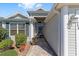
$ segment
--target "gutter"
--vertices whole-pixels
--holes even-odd
[[[50,12],[48,13],[47,17],[44,22],[47,22],[57,14],[60,13],[59,11],[62,7],[66,5],[70,6],[74,5],[72,6],[77,5],[79,5],[79,3],[55,3],[52,8]]]
[[[58,11],[65,5],[62,3],[56,3],[58,4],[54,4],[54,6],[48,14],[47,17],[44,22],[46,23],[47,22],[57,14],[61,13]]]

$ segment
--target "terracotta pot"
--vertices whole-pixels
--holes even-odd
[[[29,49],[30,47],[30,45],[26,45],[26,49]]]
[[[25,49],[27,51],[28,50],[30,46],[26,44],[21,44],[19,50],[21,52],[23,52]]]
[[[26,52],[27,53],[30,47],[31,46],[26,44],[26,47],[24,52]]]
[[[25,50],[26,45],[25,44],[21,44],[19,50],[21,52]]]

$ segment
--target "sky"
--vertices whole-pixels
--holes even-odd
[[[28,15],[27,12],[28,11],[34,11],[40,8],[41,8],[47,11],[50,11],[53,5],[52,3],[0,3],[0,17],[5,17],[9,16],[18,12],[19,13],[24,15]]]

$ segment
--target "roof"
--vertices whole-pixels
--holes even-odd
[[[47,16],[49,12],[50,11],[44,11],[46,10],[39,8],[41,9],[37,9],[36,11],[27,11],[30,17],[31,16]]]
[[[17,13],[13,15],[8,17],[7,19],[11,19],[19,16],[19,17],[24,18],[26,19],[27,17],[19,13]]]
[[[4,20],[4,17],[0,17],[0,21]]]
[[[8,17],[9,18],[4,18],[0,17],[0,21],[29,21],[28,17],[25,16],[19,13],[17,13],[13,15]]]

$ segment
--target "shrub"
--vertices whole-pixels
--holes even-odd
[[[7,35],[8,35],[8,31],[6,29],[0,28],[0,42],[5,39],[6,39]]]
[[[4,41],[3,39],[1,43],[0,41],[0,49],[6,48],[11,46],[13,43],[14,42],[10,39],[5,39]]]
[[[20,45],[21,44],[25,44],[27,39],[27,36],[21,33],[20,33],[15,36],[16,46]]]

